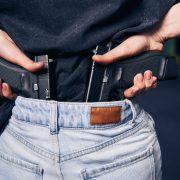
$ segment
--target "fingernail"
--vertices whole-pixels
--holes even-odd
[[[145,79],[150,80],[152,76],[152,73],[150,71],[146,71],[148,72],[145,72]]]

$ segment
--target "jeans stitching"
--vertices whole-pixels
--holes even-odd
[[[129,129],[123,133],[116,137],[110,140],[106,141],[102,143],[97,146],[83,149],[84,150],[77,151],[73,153],[61,156],[60,159],[61,157],[61,162],[63,162],[69,160],[74,159],[78,157],[82,156],[86,154],[92,153],[103,149],[111,145],[116,143],[125,138],[132,135],[138,131],[140,129],[146,126],[147,126],[147,125],[146,121],[143,121],[141,122],[135,126],[133,128]]]
[[[18,159],[13,158],[15,157],[10,157],[10,156],[5,154],[1,152],[0,153],[0,158],[5,161],[10,163],[12,166],[12,164],[16,167],[25,169],[29,171],[30,172],[37,173],[35,174],[41,175],[42,173],[42,168],[39,167],[39,165],[28,163],[30,162],[25,162],[25,161]]]
[[[152,180],[155,180],[155,172],[154,168],[155,166],[154,161],[154,157],[153,156],[148,160],[150,161],[151,169],[152,175],[151,173],[152,177]],[[153,164],[153,165],[152,166],[152,164]]]
[[[123,121],[119,123],[108,125],[97,127],[99,126],[92,126],[85,128],[87,127],[63,127],[59,125],[58,127],[66,129],[75,129],[73,130],[78,129],[104,129],[113,128],[113,127],[115,128],[120,125],[122,126],[127,124],[125,123],[123,123]],[[122,103],[128,104],[130,106],[132,113],[133,116],[130,121],[129,119],[127,123],[134,120],[136,117],[137,115],[138,117],[141,111],[140,109],[139,113],[136,113],[136,109],[132,103],[127,99],[126,99],[122,101],[124,102]],[[18,117],[18,115],[14,114],[13,115],[15,118],[16,119],[26,122],[26,121],[30,123],[31,124],[35,124],[49,127],[50,125],[49,123],[41,124],[36,122],[34,123],[26,120],[22,120],[24,119]],[[100,105],[109,105],[113,107],[113,106],[117,106],[118,103],[118,101],[116,102],[107,102],[107,104],[104,104],[104,102],[100,104]],[[57,103],[56,101],[54,102],[48,101],[49,104],[51,104],[51,106],[56,104]],[[17,98],[21,100],[19,101],[26,101],[26,99],[19,97]],[[35,101],[38,103],[39,103],[40,100]],[[65,102],[57,102],[62,104]],[[97,104],[97,103],[94,104],[97,106],[98,106],[99,104],[98,102],[98,105]],[[83,102],[81,105],[85,105]],[[91,105],[93,104],[92,102]],[[113,104],[116,103],[117,103],[117,104]],[[68,102],[67,104],[69,104]],[[78,106],[78,103],[77,104]]]
[[[15,140],[17,140],[23,144],[27,147],[34,152],[38,153],[38,155],[40,155],[44,157],[49,158],[53,160],[55,160],[55,156],[59,156],[58,155],[48,152],[44,150],[39,147],[36,146],[29,142],[24,138],[19,135],[19,134],[15,132],[9,127],[5,128],[7,129],[7,132],[15,138],[17,139]]]
[[[114,127],[111,128],[111,130],[118,129],[119,128],[123,128],[125,126],[129,125],[129,122],[126,123],[120,126]],[[77,132],[83,134],[82,130],[90,130],[88,129],[84,129],[86,128],[79,130],[80,129],[69,129],[71,130],[79,131],[81,132]],[[102,130],[102,131],[110,129],[110,128],[106,128],[108,129],[90,129],[91,131],[94,130],[98,130],[98,131]],[[73,150],[68,153],[68,154],[72,154],[77,152],[77,150]],[[97,146],[97,143],[95,143],[90,146]],[[137,117],[141,115],[142,115],[143,115],[143,111],[142,110],[141,114],[140,113]],[[70,130],[66,128],[65,128],[60,128],[63,130]],[[84,149],[88,148],[89,147],[84,147]],[[131,122],[133,120],[132,118]],[[66,156],[65,154],[64,156]]]
[[[81,172],[85,178],[85,179],[88,178],[93,178],[101,175],[104,174],[111,172],[113,170],[120,168],[126,167],[131,165],[135,163],[145,159],[145,158],[150,157],[153,155],[153,147],[150,146],[150,147],[143,151],[144,152],[137,153],[133,156],[127,158],[123,160],[121,160],[117,162],[109,164],[109,166],[107,165],[103,165],[99,168],[91,170],[93,171],[93,172],[93,175],[89,175],[92,174],[92,173],[88,173],[88,170],[85,170]],[[151,162],[150,163],[151,165]]]
[[[99,102],[86,102],[88,103],[82,102],[58,102],[59,105],[66,105],[81,106],[105,106],[103,105],[107,106],[109,105],[110,106],[116,106],[120,104],[121,106],[121,103],[127,103],[132,102],[127,99],[124,100],[120,101],[115,101]],[[57,101],[50,100],[52,101],[50,101],[39,99],[23,98],[25,97],[18,96],[16,100],[17,103],[21,105],[23,105],[25,104],[20,101],[28,102],[26,101],[31,102],[36,104],[36,103],[38,104],[42,102],[43,103],[51,104],[51,105],[56,103]]]
[[[50,116],[51,118],[49,124],[50,132],[52,135],[57,134],[57,104],[55,101],[55,103],[51,105],[51,111]]]

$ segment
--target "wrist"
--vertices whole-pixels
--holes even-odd
[[[145,34],[145,36],[147,40],[147,50],[156,50],[160,51],[163,50],[164,43],[164,39],[162,35],[159,31],[156,30],[158,29],[154,29],[150,31]]]
[[[169,11],[164,18],[157,32],[158,33],[161,35],[164,40],[170,39],[180,36],[180,3],[179,3],[175,5],[169,10]]]

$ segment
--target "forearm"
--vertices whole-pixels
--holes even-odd
[[[158,31],[163,38],[165,40],[173,38],[180,36],[180,3],[179,3],[175,5],[169,10],[169,11],[166,15],[161,24]]]

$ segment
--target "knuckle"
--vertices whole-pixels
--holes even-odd
[[[135,87],[137,88],[133,91],[132,90],[132,94],[134,91],[135,93],[141,90],[141,88],[139,87]]]
[[[4,32],[1,28],[0,30],[0,35],[3,35],[3,31]]]
[[[33,71],[34,67],[33,69],[33,64],[31,63],[27,63],[25,66],[25,68],[29,71]]]
[[[4,34],[0,34],[0,43],[4,43],[6,39],[3,35]]]
[[[140,83],[142,84],[139,84],[138,88],[140,89],[138,90],[142,90],[146,87],[144,83]]]
[[[151,89],[153,86],[154,85],[152,81],[147,82],[145,84],[145,88],[147,89]]]
[[[147,82],[145,86],[147,88],[151,88],[153,84],[152,82]]]

